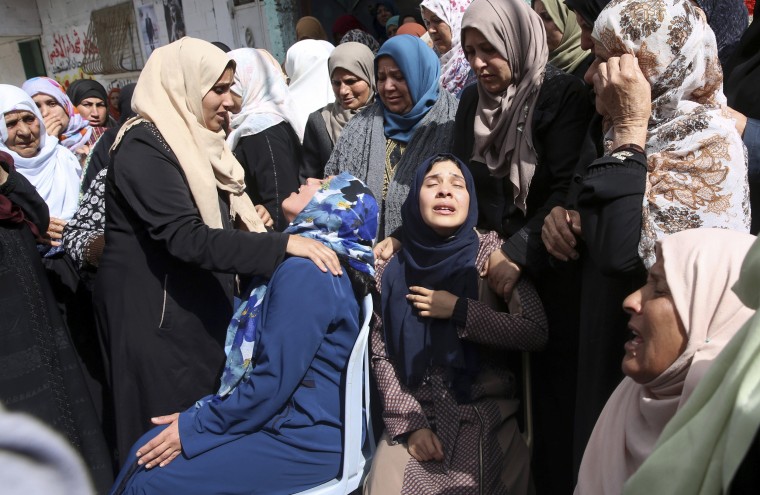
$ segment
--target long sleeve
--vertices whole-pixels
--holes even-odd
[[[643,266],[638,253],[638,247],[642,223],[642,207],[646,184],[647,166],[646,158],[642,153],[627,151],[600,158],[589,165],[578,200],[578,209],[580,214],[584,238],[591,255],[603,274],[613,276],[625,274],[640,270]]]
[[[102,243],[105,230],[105,184],[107,169],[102,169],[95,177],[81,200],[78,210],[67,224],[63,234],[63,245],[65,250],[72,258],[80,269],[94,262],[88,255],[89,248],[98,243]]]
[[[108,170],[107,181],[117,189],[119,194],[145,227],[150,238],[164,245],[171,256],[204,269],[218,272],[270,276],[285,254],[288,236],[280,233],[251,233],[238,230],[213,229],[203,222],[191,196],[189,188],[178,166],[165,154],[161,152],[151,143],[142,142],[141,137],[134,137],[127,142],[123,142]]]
[[[20,207],[26,218],[36,225],[40,235],[44,236],[48,228],[50,220],[48,206],[39,194],[34,186],[18,171],[13,170],[8,172],[8,177],[5,183],[0,186],[0,193],[8,198],[11,202]],[[2,164],[0,164],[3,168],[7,168]]]
[[[180,436],[185,454],[191,457],[261,429],[285,408],[304,378],[325,338],[325,334],[336,325],[336,309],[346,302],[341,300],[342,292],[332,285],[343,283],[339,278],[322,272],[307,260],[294,259],[295,263],[288,263],[275,273],[270,284],[262,310],[262,319],[255,354],[255,365],[248,379],[244,381],[224,400],[214,399],[180,414],[179,424]],[[308,293],[308,300],[294,310],[294,296]]]

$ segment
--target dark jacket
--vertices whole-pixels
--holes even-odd
[[[303,145],[304,154],[302,166],[299,174],[302,182],[309,178],[323,178],[325,166],[332,152],[334,144],[329,134],[323,116],[322,118],[321,109],[310,114],[307,121],[304,134]]]

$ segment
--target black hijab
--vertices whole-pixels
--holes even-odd
[[[89,79],[82,79],[72,82],[67,91],[67,95],[75,106],[79,105],[84,99],[92,97],[99,98],[105,102],[107,102],[107,93],[104,87],[97,81]]]
[[[588,23],[593,26],[593,24],[603,9],[612,0],[564,0],[567,7],[577,13]]]
[[[476,259],[479,247],[479,240],[475,230],[478,208],[472,175],[466,166],[454,155],[440,154],[426,160],[418,169],[406,200],[401,209],[404,248],[388,264],[382,277],[382,314],[387,349],[399,373],[401,381],[409,388],[419,387],[430,365],[445,367],[447,382],[459,402],[468,402],[470,386],[478,370],[477,350],[474,344],[460,340],[454,323],[450,320],[420,317],[406,298],[409,286],[416,285],[435,290],[445,290],[457,296],[472,299],[478,299],[478,278]],[[450,237],[443,238],[424,222],[420,210],[420,193],[425,176],[435,163],[451,159],[460,168],[470,195],[469,212],[464,224]]]
[[[725,77],[724,90],[728,101],[728,105],[750,118],[760,119],[760,66],[760,22],[754,21],[743,35],[731,61],[727,65],[724,72]]]

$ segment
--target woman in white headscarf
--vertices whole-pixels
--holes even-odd
[[[245,189],[244,172],[225,142],[224,127],[233,104],[230,92],[236,63],[208,42],[187,37],[155,50],[140,75],[131,103],[138,116],[126,122],[117,137],[106,179],[106,241],[93,296],[99,328],[110,355],[118,445],[123,461],[130,445],[150,427],[150,418],[187,408],[199,397],[212,392],[224,362],[225,330],[231,316],[237,274],[269,276],[287,254],[310,257],[321,269],[340,273],[335,252],[312,240],[278,233],[267,233]]]
[[[334,101],[309,115],[304,135],[304,160],[299,174],[303,182],[308,178],[323,178],[325,166],[343,130],[351,118],[364,108],[374,102],[375,88],[374,53],[366,45],[356,42],[347,42],[337,46],[328,59],[328,77],[335,97]]]
[[[327,66],[329,57],[335,47],[327,41],[310,39],[305,39],[296,43],[288,49],[284,63],[285,71],[289,78],[289,88],[300,123],[296,131],[302,137],[306,121],[310,113],[322,107],[334,99],[333,93],[327,75],[328,71]]]
[[[227,53],[237,63],[231,92],[235,106],[232,110],[229,133],[226,141],[245,171],[245,181],[248,194],[256,205],[263,205],[273,222],[275,231],[283,231],[288,223],[281,211],[281,202],[299,187],[298,172],[302,160],[301,137],[295,130],[301,127],[287,86],[280,72],[259,49],[240,48]]]

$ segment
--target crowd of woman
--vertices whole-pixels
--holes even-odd
[[[17,87],[0,84],[0,327],[2,334],[0,400],[10,411],[27,412],[63,435],[69,445],[53,444],[59,469],[77,470],[78,493],[298,493],[341,475],[345,369],[363,320],[362,299],[373,298],[369,351],[377,397],[370,412],[382,427],[363,488],[366,494],[531,494],[756,493],[760,455],[758,272],[759,249],[751,214],[760,168],[760,105],[751,82],[760,75],[759,32],[741,0],[566,0],[423,0],[411,15],[382,0],[373,7],[373,34],[351,14],[339,17],[332,27],[333,46],[318,19],[304,16],[282,64],[264,50],[245,48],[230,51],[189,36],[154,50],[136,82],[110,94],[95,80],[76,81],[66,91],[53,79],[38,76]],[[2,450],[22,450],[9,435]]]

